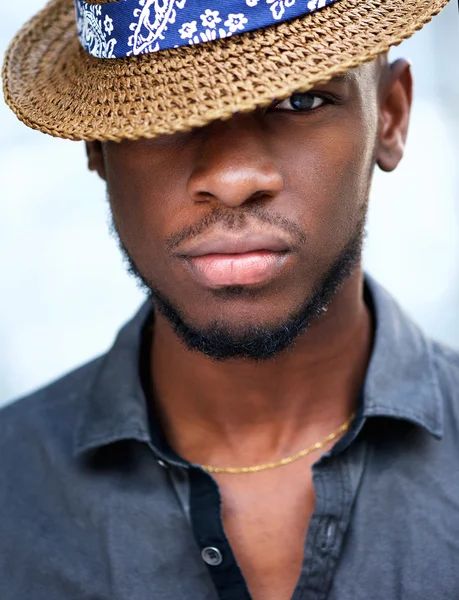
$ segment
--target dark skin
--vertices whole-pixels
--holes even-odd
[[[408,62],[400,60],[389,66],[383,58],[310,91],[311,108],[296,112],[288,101],[199,130],[149,141],[88,144],[89,166],[107,181],[113,215],[120,237],[143,277],[181,308],[188,321],[201,328],[218,319],[236,333],[255,323],[277,325],[314,290],[365,214],[374,164],[386,171],[394,170],[402,157],[407,134],[413,85]],[[245,466],[269,462],[292,454],[319,441],[346,421],[354,410],[372,349],[372,322],[362,294],[362,270],[358,266],[337,291],[327,310],[298,338],[294,346],[265,362],[234,359],[217,362],[182,345],[165,316],[157,313],[151,355],[151,370],[157,409],[169,441],[178,453],[193,463],[226,466]],[[248,475],[216,475],[223,501],[224,527],[254,600],[288,600],[292,595],[300,573],[306,532],[315,503],[311,469],[320,452],[281,468]],[[252,203],[295,224],[305,235],[306,243],[295,245],[279,275],[267,284],[253,287],[248,294],[221,296],[190,278],[181,261],[168,252],[166,239],[197,223],[215,208],[242,212]]]

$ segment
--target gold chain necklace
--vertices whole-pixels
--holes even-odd
[[[344,433],[348,430],[355,416],[354,412],[349,419],[334,432],[328,435],[321,441],[308,448],[302,450],[296,454],[277,461],[264,464],[246,467],[218,467],[207,465],[201,465],[202,469],[210,473],[223,474],[238,474],[258,472],[286,465],[296,461],[322,448],[329,442],[334,440]]]

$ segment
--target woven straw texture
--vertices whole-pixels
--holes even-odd
[[[132,58],[103,60],[94,58],[82,50],[77,37],[73,0],[52,0],[43,11],[34,17],[14,38],[6,55],[3,70],[3,87],[6,101],[19,118],[28,126],[54,136],[75,140],[113,140],[149,138],[203,126],[217,119],[227,119],[236,112],[247,112],[289,96],[295,91],[304,91],[352,68],[369,61],[415,33],[447,4],[448,0],[342,0],[303,18],[221,40]]]

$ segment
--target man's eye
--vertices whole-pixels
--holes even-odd
[[[300,111],[311,111],[320,107],[325,104],[325,100],[321,97],[312,93],[297,93],[278,103],[273,108],[279,110]]]

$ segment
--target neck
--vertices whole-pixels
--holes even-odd
[[[198,353],[187,350],[179,341],[165,318],[157,314],[151,360],[152,378],[158,413],[169,442],[178,453],[192,462],[211,464],[237,464],[238,459],[252,457],[254,462],[299,449],[302,441],[314,441],[332,431],[349,418],[356,406],[360,389],[363,383],[371,351],[372,331],[370,314],[363,300],[363,276],[358,270],[341,287],[328,308],[297,341],[293,349],[282,353],[274,359],[257,363],[239,360],[216,362]]]

